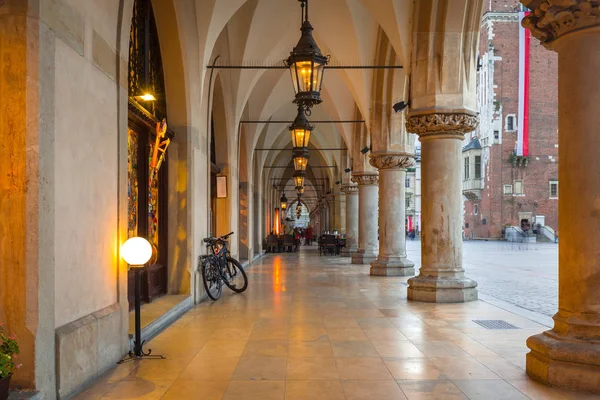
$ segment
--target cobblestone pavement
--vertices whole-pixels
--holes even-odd
[[[465,241],[463,248],[463,262],[466,276],[477,281],[479,292],[528,310],[552,317],[558,309],[558,246],[553,243],[528,244],[488,241]],[[420,242],[408,240],[407,251],[409,259],[416,263],[416,267],[420,266]]]

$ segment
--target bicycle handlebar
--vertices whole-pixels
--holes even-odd
[[[218,237],[220,238],[212,237],[204,238],[203,241],[204,243],[211,244],[216,242],[219,240],[227,240],[230,236],[234,234],[233,230],[232,232],[229,233],[225,235]]]

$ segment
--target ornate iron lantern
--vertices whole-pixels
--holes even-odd
[[[309,153],[308,149],[304,148],[296,148],[294,149],[293,150],[293,157],[294,167],[296,171],[306,171],[307,166],[308,162]]]
[[[308,147],[310,138],[311,132],[314,128],[309,122],[301,106],[298,106],[298,113],[292,125],[288,126],[288,130],[290,131],[292,138],[292,147],[297,148]]]
[[[296,189],[300,187],[304,187],[305,173],[300,171],[296,171],[293,176],[295,184]]]
[[[280,199],[281,210],[284,211],[286,210],[287,206],[287,200],[288,200],[284,193],[283,193]]]
[[[305,187],[304,189],[303,185],[302,187],[296,187],[296,189],[298,193],[298,195],[300,195],[304,194]]]
[[[288,57],[286,64],[290,70],[296,97],[294,102],[305,107],[308,113],[313,106],[322,102],[320,95],[325,67],[329,61],[329,57],[323,56],[312,35],[313,28],[308,19],[308,0],[300,0],[302,9],[302,17],[301,38]]]

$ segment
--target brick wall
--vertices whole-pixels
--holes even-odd
[[[530,64],[529,160],[526,166],[516,166],[510,161],[517,139],[517,131],[511,132],[506,130],[506,116],[515,114],[515,129],[517,124],[518,104],[519,53],[519,25],[515,18],[493,18],[484,14],[480,40],[480,53],[493,57],[493,87],[487,88],[495,94],[496,126],[501,121],[500,144],[488,139],[487,145],[482,143],[487,159],[483,173],[485,186],[481,193],[481,200],[465,201],[465,235],[469,237],[501,237],[504,225],[520,225],[519,212],[545,216],[545,225],[558,229],[558,199],[550,199],[549,182],[558,179],[557,88],[557,55],[543,48],[536,39],[531,38]],[[493,0],[485,6],[496,12],[508,12],[519,9],[518,2],[509,0]],[[514,184],[514,180],[524,180],[524,195],[503,195],[503,185]],[[471,134],[480,138],[493,129],[485,124],[494,124],[488,118],[481,121],[482,128]],[[478,205],[478,215],[474,215],[474,205]]]

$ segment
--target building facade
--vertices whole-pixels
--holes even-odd
[[[467,238],[499,238],[504,236],[507,227],[515,227],[516,231],[531,234],[541,226],[539,238],[544,234],[550,239],[558,227],[558,138],[557,103],[558,88],[557,77],[557,56],[529,37],[529,31],[521,27],[521,20],[528,11],[515,0],[490,1],[482,16],[477,75],[477,96],[480,124],[477,130],[467,134],[463,143],[463,167],[464,233]]]

